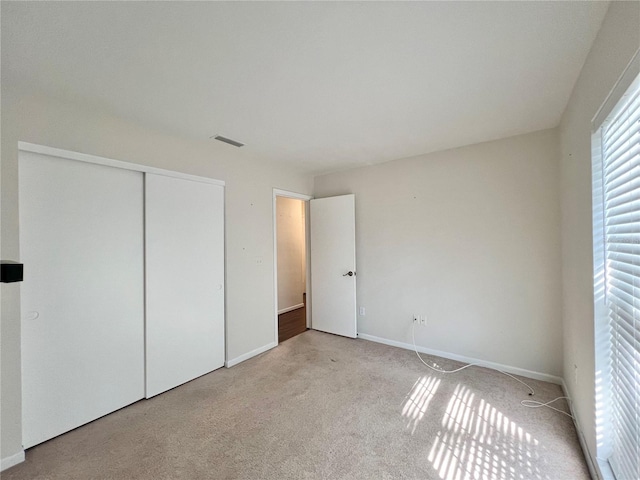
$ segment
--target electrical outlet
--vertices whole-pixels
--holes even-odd
[[[365,316],[365,307],[360,306],[362,307],[359,308],[359,315],[361,316]]]
[[[426,326],[426,315],[422,315],[414,314],[413,317],[413,323],[422,326]]]

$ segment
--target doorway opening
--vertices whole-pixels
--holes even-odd
[[[291,192],[274,190],[274,239],[276,327],[276,342],[280,343],[305,331],[310,327],[310,314],[308,290],[309,281],[308,202],[311,197]]]

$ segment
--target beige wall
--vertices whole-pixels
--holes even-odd
[[[314,195],[320,197],[351,193],[356,195],[357,281],[358,305],[366,307],[366,316],[358,318],[358,332],[410,344],[412,314],[426,314],[428,326],[416,328],[416,342],[423,347],[552,375],[560,375],[562,368],[560,256],[559,161],[558,133],[555,129],[534,133],[315,178]]]
[[[594,364],[590,144],[591,120],[640,44],[640,2],[613,2],[579,78],[559,128],[315,178],[315,195],[319,197],[348,193],[356,193],[358,285],[358,304],[366,307],[367,315],[359,318],[358,331],[410,344],[412,314],[427,314],[428,328],[417,330],[417,342],[422,346],[573,379],[574,365],[578,367],[578,383],[566,381],[591,454],[595,454],[594,395]],[[19,93],[2,84],[1,258],[19,259],[17,144],[20,140],[226,180],[227,358],[232,359],[274,341],[273,301],[272,191],[273,187],[310,194],[313,188],[308,177],[252,160],[249,153],[203,141],[181,139],[118,118],[49,99]],[[21,450],[20,343],[19,284],[2,284],[1,324],[0,453],[3,459]]]
[[[305,203],[301,200],[283,197],[276,197],[277,229],[278,306],[278,310],[286,309],[303,303],[303,294],[305,290],[306,273],[305,268]]]
[[[19,259],[17,144],[18,140],[224,180],[226,184],[225,206],[226,238],[227,358],[232,359],[274,342],[276,337],[274,321],[273,220],[273,187],[310,195],[312,184],[310,177],[292,172],[290,168],[283,168],[250,159],[250,146],[241,151],[217,142],[181,139],[114,117],[52,100],[13,91],[3,82],[2,96],[2,259]],[[18,284],[2,284],[1,353],[1,457],[6,458],[21,450],[20,317]]]
[[[560,127],[562,159],[561,164],[562,218],[563,314],[564,377],[591,455],[595,458],[596,437],[595,432],[595,385],[593,263],[592,224],[591,161],[591,121],[640,45],[640,2],[612,2],[599,33],[588,56],[562,119]],[[574,367],[578,369],[577,384],[575,380]]]

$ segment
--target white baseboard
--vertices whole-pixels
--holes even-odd
[[[574,426],[576,430],[579,442],[589,470],[592,480],[605,480],[607,479],[614,480],[613,474],[610,472],[604,472],[600,469],[600,465],[598,463],[591,455],[586,443],[580,423],[573,408],[573,402],[565,382],[563,378],[561,385],[563,391],[563,395],[569,399],[568,403],[573,420]]]
[[[278,310],[278,315],[304,307],[304,303],[301,303],[296,305],[282,309],[283,310]]]
[[[7,469],[25,461],[25,453],[23,449],[17,453],[8,457],[1,459],[0,467],[0,471],[3,471]]]
[[[512,374],[561,385],[563,381],[561,377],[511,366],[451,353],[417,346],[418,352],[441,357],[465,363],[472,363],[484,367],[502,371]],[[414,351],[414,345],[406,343],[365,334],[358,333],[358,337],[366,340]]]
[[[225,367],[230,368],[253,357],[265,352],[277,346],[277,342],[272,342],[272,343],[265,345],[233,359],[225,362]]]

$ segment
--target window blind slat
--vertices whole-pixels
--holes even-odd
[[[633,427],[633,422],[629,422],[629,419],[634,417],[636,414],[629,410],[628,406],[622,400],[624,399],[624,395],[629,395],[629,392],[623,389],[618,389],[619,385],[615,385],[617,393],[614,398],[622,407],[616,410],[616,417],[619,421],[615,423],[620,423],[624,426],[614,429],[619,437],[624,437],[633,439],[637,434],[637,429]],[[627,447],[625,444],[620,444],[621,448]]]
[[[618,178],[624,175],[633,164],[627,166],[626,162],[629,162],[637,153],[635,146],[637,145],[639,132],[637,131],[633,131],[621,138],[622,143],[610,152],[604,152],[607,156],[608,162],[605,168],[605,175],[612,179]]]
[[[638,131],[634,126],[622,131],[617,139],[615,144],[611,145],[608,145],[604,152],[607,159],[605,166],[605,174],[610,176],[613,168],[615,171],[615,165],[619,165],[621,156],[626,155],[629,149],[629,145],[637,142]]]
[[[630,284],[634,286],[640,286],[640,271],[639,273],[640,266],[635,266],[635,268],[624,269],[616,268],[611,268],[611,277],[625,282]]]
[[[615,143],[618,137],[621,129],[621,125],[630,119],[634,118],[634,113],[636,113],[640,107],[640,95],[636,93],[628,101],[626,108],[622,108],[617,115],[608,122],[608,126],[604,128],[604,135],[609,141],[609,143]]]
[[[627,213],[616,216],[607,216],[605,220],[605,224],[608,228],[608,226],[620,225],[632,223],[636,223],[640,222],[640,212],[635,212],[631,213]]]
[[[606,160],[604,166],[606,175],[610,175],[617,167],[620,163],[620,156],[625,154],[628,149],[629,145],[637,141],[638,127],[635,123],[632,125],[624,125],[617,134],[616,141],[614,144],[607,144],[604,150]]]
[[[609,139],[609,143],[614,143],[617,139],[622,125],[630,119],[634,118],[633,115],[640,107],[640,96],[637,92],[630,97],[626,99],[626,105],[622,108],[620,110],[617,115],[610,119],[606,126],[604,128],[604,136]]]
[[[629,263],[629,257],[635,257],[637,254],[637,250],[634,245],[620,243],[615,245],[615,249],[607,253],[607,259],[610,267],[613,267],[612,263],[617,261],[622,265],[618,267],[621,271],[628,271],[623,265]],[[638,265],[635,260],[631,260],[635,263],[631,263],[630,265]]]
[[[630,273],[635,272],[639,265],[636,258],[634,258],[636,254],[633,251],[633,247],[626,246],[632,252],[625,251],[624,245],[621,244],[616,246],[618,251],[607,252],[606,261],[608,270],[612,275],[618,271],[626,273]]]
[[[610,173],[609,166],[616,161],[619,152],[624,150],[625,144],[629,143],[629,139],[634,137],[638,130],[638,124],[637,119],[638,115],[638,111],[634,111],[627,117],[623,120],[613,125],[609,136],[605,139],[607,140],[604,146],[603,152],[605,155],[604,167],[606,173]]]
[[[637,202],[640,200],[640,178],[636,178],[633,182],[628,182],[622,185],[620,191],[615,195],[610,195],[605,198],[605,207],[608,209],[618,207],[627,204]]]
[[[628,318],[633,318],[636,313],[637,315],[637,310],[634,306],[629,305],[625,302],[616,301],[614,306],[616,314],[625,316]],[[610,300],[610,304],[612,303]]]
[[[616,333],[617,338],[616,339],[619,344],[620,350],[618,360],[620,363],[620,368],[626,369],[626,373],[633,374],[636,362],[632,344],[628,340],[628,332],[620,328]],[[619,379],[619,383],[628,386],[632,392],[635,381],[631,383],[626,376]]]
[[[637,311],[637,301],[634,297],[618,287],[614,285],[609,284],[608,287],[610,291],[609,300],[609,302],[614,302],[616,303],[620,302],[624,302],[632,307]],[[616,313],[613,310],[612,313]]]
[[[624,292],[625,294],[634,299],[640,297],[640,288],[628,283],[623,280],[617,279],[612,278],[609,283],[609,287],[612,289],[614,288]]]
[[[631,427],[627,425],[629,418],[633,417],[632,412],[624,400],[626,396],[631,395],[631,393],[625,385],[618,382],[614,382],[614,386],[616,393],[614,396],[614,400],[617,404],[616,413],[617,413],[616,417],[619,418],[620,422],[623,426],[622,427],[618,426],[615,430],[620,430],[626,433],[625,430],[631,430]]]
[[[600,130],[602,151],[601,177],[602,191],[602,218],[604,229],[605,300],[608,311],[608,327],[610,358],[608,364],[611,383],[611,456],[609,460],[614,473],[619,480],[640,479],[640,284],[640,76],[614,109],[615,114],[603,124]],[[594,179],[601,173],[595,171]]]
[[[623,271],[627,268],[633,268],[637,267],[640,263],[634,255],[621,252],[607,252],[607,261],[608,269],[612,270],[616,267],[615,263],[619,263],[623,265],[616,268]],[[626,264],[629,267],[625,267]]]
[[[637,245],[640,250],[640,232],[618,233],[607,233],[607,241],[611,243],[613,247],[620,245],[626,247]]]
[[[605,227],[605,231],[606,235],[612,234],[625,233],[637,233],[640,229],[640,222],[634,223],[619,225]]]
[[[638,164],[630,168],[614,182],[610,182],[605,189],[605,205],[607,208],[607,214],[611,214],[608,209],[615,206],[622,201],[626,201],[633,196],[633,192],[637,192],[639,186],[638,183],[639,179],[636,171],[640,166],[640,156],[637,152],[632,159]],[[640,152],[640,147],[638,147],[638,152]],[[632,195],[624,197],[631,193]]]
[[[635,264],[626,262],[624,258],[620,259],[620,260],[613,258],[616,254],[611,253],[610,257],[611,257],[608,261],[608,267],[611,275],[615,277],[615,275],[619,272],[623,274],[633,275],[640,278],[640,264]]]
[[[638,309],[632,308],[634,307],[629,308],[626,303],[621,305],[619,302],[616,302],[615,311],[610,314],[613,315],[617,314],[622,317],[622,320],[632,326],[634,322],[634,315],[638,315]],[[610,319],[610,321],[614,321],[616,319]],[[628,310],[632,310],[631,312]]]
[[[627,455],[622,456],[624,459],[628,459],[630,457],[632,459],[637,458],[633,453],[633,439],[638,434],[631,429],[633,428],[629,428],[629,430],[625,429],[616,429],[616,435],[619,439],[620,447],[622,451],[627,452]],[[619,422],[621,423],[628,419],[619,416]],[[626,477],[622,477],[622,480],[635,480],[632,478]],[[630,466],[633,460],[627,460],[627,461],[627,465]]]
[[[640,180],[638,180],[639,185],[637,186],[635,191],[629,192],[617,197],[613,198],[606,202],[606,208],[618,208],[630,204],[632,208],[636,208],[637,209],[640,203]],[[633,232],[638,232],[637,225],[636,228]]]

